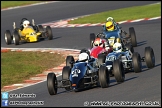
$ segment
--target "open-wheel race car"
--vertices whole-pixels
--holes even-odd
[[[107,58],[104,58],[104,56],[100,58],[102,60],[99,60],[100,64],[102,64],[106,65],[107,68],[110,74],[110,76],[114,76],[114,73],[118,72],[119,73],[124,77],[126,75],[122,74],[126,72],[126,71],[130,71],[130,70],[135,72],[136,73],[141,72],[142,70],[142,62],[146,62],[147,67],[149,68],[153,68],[155,65],[155,58],[153,49],[149,46],[150,47],[145,47],[144,57],[141,57],[139,53],[137,52],[133,52],[129,49],[128,48],[123,50],[119,52],[114,51],[110,53],[105,57]],[[115,78],[121,80],[124,78],[120,77]],[[115,48],[118,49],[119,51],[119,48]]]
[[[16,27],[15,21],[14,23],[13,21],[13,28],[12,33],[10,30],[6,30],[5,33],[5,40],[7,45],[13,44],[12,43],[12,42],[16,45],[18,45],[23,42],[37,42],[41,40],[43,40],[47,38],[50,40],[54,39],[53,38],[52,30],[50,26],[47,26],[45,29],[45,31],[42,25],[35,25],[34,20],[33,18],[32,23],[31,25],[27,18],[24,18],[21,20],[20,27]]]
[[[66,66],[63,67],[62,74],[62,78],[61,80],[57,80],[56,74],[52,72],[47,75],[47,85],[48,91],[50,95],[56,95],[57,93],[58,88],[64,88],[68,91],[71,90],[76,92],[87,88],[91,88],[97,86],[101,86],[99,87],[105,88],[109,87],[110,81],[110,79],[108,71],[106,66],[104,65],[100,65],[100,68],[97,63],[97,59],[90,57],[89,51],[85,49],[82,49],[79,55],[79,59],[75,61],[73,56],[67,56],[66,59]]]
[[[63,67],[62,74],[62,78],[61,80],[57,80],[55,73],[49,73],[47,76],[47,83],[48,91],[50,95],[56,95],[57,93],[57,89],[60,88],[65,88],[65,90],[79,91],[84,89],[89,88],[96,86],[101,86],[102,88],[106,88],[109,86],[110,80],[107,68],[105,67],[107,66],[101,66],[98,68],[95,58],[91,58],[89,54],[87,53],[88,49],[87,51],[83,50],[85,51],[82,50],[79,56],[79,59],[75,61],[73,56],[67,56],[66,59],[66,66]]]
[[[121,29],[123,27],[119,27],[119,24],[115,22],[113,18],[109,18],[108,20],[112,21],[114,26],[114,30],[112,31],[107,31],[106,27],[104,24],[103,27],[102,32],[100,34],[104,35],[102,37],[106,39],[109,43],[110,46],[114,46],[112,45],[117,42],[115,41],[119,38],[121,41],[123,47],[126,45],[124,44],[128,44],[128,43],[134,47],[138,46],[137,45],[136,35],[134,27],[129,27],[129,34],[125,31]],[[94,44],[94,41],[97,37],[98,36],[94,34],[96,33],[90,33],[90,48],[93,48]]]

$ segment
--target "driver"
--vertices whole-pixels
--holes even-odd
[[[105,25],[106,26],[106,30],[109,31],[113,31],[114,30],[117,25],[118,27],[118,22],[117,24],[113,17],[109,17],[105,20],[107,21]],[[123,32],[128,38],[129,36],[129,34],[127,33],[125,33],[127,32],[121,29],[122,34]]]
[[[78,60],[82,62],[88,62],[89,58],[89,55],[85,52],[83,52],[79,54],[79,56]]]
[[[116,42],[113,46],[113,52],[119,53],[117,52],[122,52],[123,49],[121,43]]]
[[[109,31],[114,31],[115,30],[115,26],[112,21],[108,21],[107,23],[106,21],[106,30]]]
[[[94,46],[99,46],[105,48],[107,52],[110,48],[108,42],[107,43],[105,39],[102,39],[98,37],[99,38],[96,38],[94,42]]]

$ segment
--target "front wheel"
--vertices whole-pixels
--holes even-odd
[[[117,61],[116,59],[113,63],[113,73],[117,82],[117,83],[121,83],[124,82],[125,76],[124,68],[121,61],[120,62],[118,58]]]
[[[101,87],[104,88],[108,87],[110,82],[110,79],[108,71],[106,66],[100,66],[99,71],[99,82]]]
[[[19,34],[17,30],[15,30],[13,34],[13,41],[15,45],[19,45],[20,39],[20,38]]]
[[[56,95],[57,93],[57,79],[55,74],[53,73],[48,73],[47,78],[47,85],[48,91],[50,95]]]
[[[145,47],[145,58],[146,64],[148,68],[152,68],[155,67],[155,57],[153,49],[150,47]]]

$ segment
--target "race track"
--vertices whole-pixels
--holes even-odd
[[[121,84],[117,84],[113,76],[110,80],[110,87],[103,89],[99,87],[94,88],[86,90],[79,92],[68,92],[63,89],[58,89],[58,94],[53,96],[49,96],[47,88],[47,82],[40,83],[35,85],[20,89],[9,92],[19,94],[19,93],[32,94],[30,93],[36,94],[36,98],[22,98],[18,99],[14,98],[8,100],[11,101],[11,100],[18,101],[44,101],[44,105],[41,106],[50,107],[83,107],[85,102],[100,101],[104,102],[109,101],[132,101],[159,102],[161,105],[161,19],[149,21],[144,21],[133,23],[121,24],[122,29],[128,31],[129,27],[133,27],[135,28],[138,45],[134,50],[140,53],[141,56],[144,56],[144,49],[146,46],[150,46],[153,48],[155,55],[155,68],[151,69],[147,69],[145,63],[143,63],[143,68],[141,73],[137,73],[131,72],[126,74],[125,78],[125,82]],[[12,24],[14,20],[18,25],[22,17],[30,19],[34,18],[37,24],[45,23],[58,20],[90,14],[96,13],[104,11],[122,8],[126,7],[142,5],[147,4],[156,3],[156,1],[135,1],[133,2],[129,1],[121,2],[114,2],[110,1],[104,2],[97,1],[91,2],[89,1],[69,2],[63,1],[65,2],[58,2],[49,4],[27,7],[16,9],[4,11],[1,12],[1,47],[18,48],[61,48],[76,49],[89,48],[89,34],[101,32],[101,27],[89,27],[67,28],[53,28],[54,39],[50,41],[46,40],[41,42],[35,43],[29,43],[16,46],[14,45],[6,45],[4,39],[4,31],[8,29],[12,30]],[[57,78],[60,79],[60,77]]]

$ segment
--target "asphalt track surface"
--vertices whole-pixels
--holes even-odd
[[[13,100],[16,101],[43,101],[44,105],[39,106],[54,107],[83,107],[85,102],[101,101],[102,102],[113,101],[113,102],[117,101],[122,102],[120,101],[138,102],[142,101],[151,103],[152,102],[159,102],[161,106],[161,19],[157,20],[137,22],[136,23],[120,24],[124,30],[128,31],[129,27],[133,27],[135,28],[138,45],[134,50],[140,53],[141,56],[144,56],[144,49],[146,46],[150,46],[153,48],[155,55],[155,68],[151,69],[147,69],[145,63],[143,63],[143,68],[141,73],[137,73],[131,72],[127,73],[125,77],[125,82],[121,84],[117,84],[113,76],[110,80],[110,87],[103,89],[99,87],[94,88],[77,92],[65,91],[65,89],[58,89],[58,95],[50,96],[47,89],[47,81],[38,84],[9,92],[10,93],[20,94],[18,93],[32,94],[30,93],[36,94],[36,98],[10,98],[9,101]],[[65,2],[59,2],[48,4],[36,6],[26,7],[23,8],[4,11],[1,12],[1,47],[20,48],[61,48],[80,49],[89,47],[89,33],[97,33],[101,31],[101,27],[89,27],[67,28],[56,28],[52,29],[53,31],[54,39],[50,41],[46,40],[41,42],[35,43],[29,43],[16,46],[14,45],[6,45],[4,39],[4,31],[8,29],[12,31],[12,24],[14,20],[18,25],[22,17],[30,19],[34,18],[37,24],[45,23],[47,22],[74,17],[90,14],[96,13],[104,11],[116,9],[133,6],[143,5],[147,4],[156,3],[156,1],[141,1],[127,2],[129,1],[121,2],[114,2],[110,1],[104,2],[97,1],[91,2],[89,1],[69,2],[63,1]],[[60,77],[57,78],[60,79]]]

